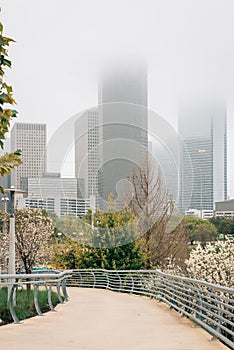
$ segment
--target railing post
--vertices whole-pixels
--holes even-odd
[[[134,280],[132,274],[132,272],[130,276],[131,278],[132,284],[131,293],[135,292],[134,291]]]
[[[216,303],[218,304],[216,304],[219,310],[218,313],[219,317],[222,317],[223,315],[222,309],[219,301],[218,300],[217,296],[215,299],[216,299]],[[220,321],[219,324],[216,328],[216,331],[220,334],[221,334]]]
[[[9,300],[9,304],[10,312],[14,322],[15,323],[17,324],[20,323],[20,322],[15,312],[14,306],[15,302],[14,295],[15,297],[15,291],[16,285],[14,285],[16,284],[12,285],[10,292]]]
[[[80,276],[80,285],[82,285],[83,281],[83,277],[81,273],[79,272],[76,274]]]
[[[57,285],[56,285],[58,296],[60,303],[64,303],[64,301],[61,296],[61,293],[60,289],[61,285],[60,286],[60,281],[57,281]]]
[[[51,295],[52,293],[52,285],[50,284],[48,288],[48,293],[47,295],[48,299],[48,303],[51,311],[55,311],[54,308],[52,301]]]
[[[91,273],[93,277],[93,288],[95,288],[96,284],[96,277],[94,271],[91,271]]]
[[[109,289],[109,284],[110,280],[109,279],[109,272],[107,271],[105,271],[106,281],[107,279],[106,289]]]
[[[66,286],[67,278],[64,278],[62,281],[62,290],[65,301],[69,301],[68,300],[69,297],[67,293]]]
[[[119,281],[119,291],[123,290],[122,289],[122,281],[119,273],[117,270],[117,273]]]
[[[43,316],[43,315],[40,308],[38,300],[38,284],[35,283],[34,286],[34,303],[36,311],[39,316]]]
[[[156,298],[157,290],[158,290],[156,280],[157,282],[157,276],[155,272],[154,272],[152,276],[153,280],[153,298]]]
[[[164,291],[164,281],[163,277],[160,277],[160,288],[159,301],[163,301],[165,300]]]

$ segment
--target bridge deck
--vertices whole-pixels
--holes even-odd
[[[0,349],[5,350],[85,350],[182,350],[219,350],[228,348],[217,341],[210,341],[211,336],[186,318],[182,318],[179,314],[169,309],[165,304],[143,297],[112,292],[103,290],[71,288],[67,290],[70,296],[70,302],[57,306],[57,312],[49,312],[43,317],[36,317],[26,320],[21,325],[11,324],[0,328]]]

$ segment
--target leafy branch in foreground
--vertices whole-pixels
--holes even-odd
[[[4,80],[5,76],[5,68],[11,68],[11,62],[8,58],[8,48],[11,42],[14,42],[14,40],[10,38],[3,36],[3,26],[0,22],[0,145],[1,149],[4,149],[4,142],[6,135],[9,131],[10,125],[10,121],[17,116],[17,110],[10,108],[16,103],[13,97],[13,90],[11,86],[7,84]],[[0,175],[4,176],[5,175],[9,174],[11,170],[22,163],[20,157],[21,151],[17,150],[13,153],[7,153],[0,157]]]

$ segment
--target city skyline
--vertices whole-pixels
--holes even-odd
[[[0,318],[1,344],[5,348],[86,349],[197,349],[234,348],[234,321],[233,317],[234,281],[234,43],[234,0],[32,0],[2,0],[0,7],[0,74],[1,78],[0,109],[1,124],[0,135]],[[60,304],[70,301],[64,309]]]
[[[68,6],[63,6],[63,2],[51,0],[45,5],[38,1],[31,2],[26,0],[20,2],[3,0],[1,13],[6,34],[16,40],[9,51],[13,62],[13,69],[8,74],[8,79],[13,85],[19,113],[18,121],[48,121],[48,134],[50,138],[55,130],[67,119],[79,112],[97,105],[97,66],[104,56],[114,57],[122,54],[128,56],[135,54],[143,55],[148,63],[149,90],[148,107],[161,115],[177,129],[177,112],[180,98],[204,92],[218,92],[227,99],[228,131],[228,195],[234,198],[234,166],[233,157],[234,141],[231,136],[234,129],[234,78],[234,48],[229,38],[234,28],[233,20],[234,4],[230,1],[198,1],[194,2],[186,1],[147,1],[143,4],[139,1],[126,3],[122,1],[112,2],[104,1],[98,4],[93,1],[84,2],[71,0]],[[60,53],[62,40],[69,48],[65,54],[69,64],[64,65],[64,57]],[[50,91],[45,94],[45,80]],[[117,23],[121,16],[121,28]],[[91,24],[87,29],[87,17]],[[16,18],[11,13],[20,13]],[[131,16],[131,26],[129,26],[129,16]],[[23,15],[24,21],[20,21]]]

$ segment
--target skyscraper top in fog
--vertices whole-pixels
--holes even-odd
[[[190,203],[190,208],[197,209],[214,209],[214,202],[227,199],[227,141],[226,118],[226,108],[224,103],[208,99],[210,100],[197,100],[190,104],[183,105],[180,109],[179,114],[179,133],[184,143],[191,160],[192,169],[189,168],[188,164],[184,161],[183,152],[181,152],[181,206],[183,210],[188,209],[184,207],[184,203],[187,201],[190,194],[187,190],[189,182],[192,184],[192,191]]]
[[[147,152],[148,141],[147,108],[147,69],[145,63],[134,61],[129,61],[122,63],[121,61],[116,65],[110,65],[103,70],[101,78],[99,82],[99,116],[102,126],[102,139],[103,141],[101,159],[102,166],[101,173],[101,195],[105,201],[111,192],[114,196],[114,198],[118,198],[118,186],[123,185],[122,180],[125,181],[129,176],[133,167],[139,165],[143,157],[143,153]]]
[[[98,96],[99,100],[99,104],[106,103],[124,102],[129,103],[138,104],[147,107],[147,66],[145,62],[132,57],[133,60],[127,59],[121,59],[117,62],[109,63],[100,71],[99,84]]]

